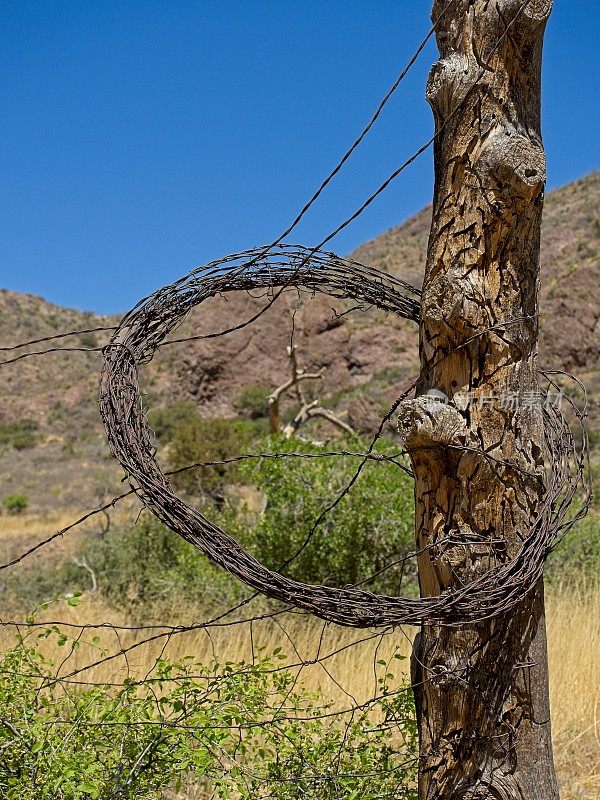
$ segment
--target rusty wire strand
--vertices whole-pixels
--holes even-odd
[[[490,66],[492,58],[504,40],[527,6],[533,0],[524,0],[517,10],[514,16],[509,22],[490,50],[487,58],[480,61],[481,65],[480,71],[471,85],[466,91],[462,99],[437,128],[433,135],[385,179],[375,191],[349,216],[316,245],[315,250],[320,250],[361,215],[390,185],[393,181],[413,163],[436,142],[452,120],[465,106],[472,93],[479,85],[482,78]],[[439,14],[438,21],[444,15],[450,3],[448,3]]]
[[[71,330],[45,336],[25,341],[9,346],[0,346],[0,352],[8,352],[20,349],[24,347],[73,336],[99,332],[108,332],[113,331],[117,328],[116,324],[111,326],[103,326]]]

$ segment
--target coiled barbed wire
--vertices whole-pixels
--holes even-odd
[[[302,246],[282,245],[266,254],[259,248],[232,255],[197,270],[160,290],[126,315],[105,350],[100,383],[100,409],[111,448],[144,503],[170,528],[210,557],[213,561],[261,593],[310,612],[328,621],[351,627],[386,627],[391,625],[431,623],[445,625],[472,624],[510,610],[528,594],[542,575],[544,562],[553,545],[575,521],[567,517],[571,501],[584,478],[587,439],[583,422],[585,413],[572,406],[583,428],[582,447],[578,446],[560,410],[550,407],[544,408],[544,432],[549,461],[545,497],[529,530],[521,532],[523,544],[513,559],[486,572],[466,586],[435,597],[416,599],[379,595],[353,587],[338,588],[304,584],[261,565],[229,535],[177,496],[155,459],[156,451],[144,414],[138,382],[138,366],[150,361],[154,353],[191,310],[209,298],[235,291],[294,289],[310,293],[323,293],[376,308],[416,322],[419,318],[419,290],[380,271],[329,253],[309,252]]]

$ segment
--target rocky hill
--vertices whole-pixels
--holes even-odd
[[[545,199],[541,246],[541,299],[540,342],[541,361],[545,364],[571,369],[596,369],[600,360],[600,172],[595,173],[549,193]],[[416,286],[422,281],[431,213],[430,207],[402,224],[366,243],[352,254],[356,259],[403,277]]]
[[[293,329],[302,367],[326,370],[319,398],[344,413],[354,426],[367,431],[375,424],[384,409],[417,372],[417,331],[414,325],[373,312],[338,316],[343,305],[323,296],[299,303],[297,294],[288,292],[252,326],[223,338],[194,341],[163,349],[143,373],[147,404],[156,407],[182,396],[195,402],[207,416],[233,417],[243,412],[243,395],[248,386],[259,392],[273,388],[288,377],[286,350]],[[95,403],[99,349],[110,334],[101,330],[26,348],[31,351],[49,346],[90,348],[90,352],[57,352],[2,365],[0,404],[0,477],[3,495],[21,490],[31,496],[33,508],[83,506],[119,490],[119,475],[104,446]],[[600,173],[595,173],[547,195],[542,236],[541,361],[544,365],[566,367],[585,378],[596,401],[600,393]],[[116,319],[59,308],[38,297],[0,290],[0,347],[73,329],[114,326]],[[352,256],[362,262],[377,266],[418,285],[422,278],[431,211],[427,209],[362,246]],[[236,295],[208,302],[185,322],[185,330],[196,335],[223,329],[255,314],[265,300]],[[22,353],[3,350],[0,361]],[[21,449],[19,436],[30,437]]]

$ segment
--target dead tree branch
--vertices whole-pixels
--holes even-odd
[[[296,345],[287,347],[287,352],[290,362],[291,374],[290,378],[274,390],[267,398],[269,413],[271,433],[282,433],[285,438],[290,438],[296,434],[300,427],[313,418],[318,417],[325,419],[341,430],[351,435],[355,435],[354,429],[333,412],[319,406],[319,399],[306,399],[301,383],[310,380],[322,380],[326,369],[322,367],[319,372],[309,373],[298,367]],[[281,428],[280,400],[289,390],[293,390],[301,406],[291,421]]]

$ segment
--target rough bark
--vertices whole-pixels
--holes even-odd
[[[540,132],[540,73],[543,32],[552,0],[494,0],[454,0],[443,14],[444,0],[434,3],[440,59],[431,72],[426,93],[436,120],[434,212],[423,291],[420,342],[422,373],[417,399],[401,406],[399,425],[415,471],[420,590],[425,597],[465,585],[495,564],[511,558],[526,532],[542,497],[543,437],[537,373],[539,243],[546,166]],[[423,626],[414,647],[413,672],[420,730],[420,800],[553,800],[558,797],[551,748],[543,593],[542,584],[515,610],[491,621],[458,628]]]

